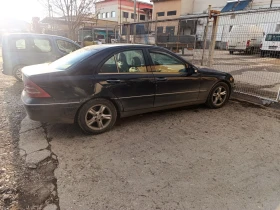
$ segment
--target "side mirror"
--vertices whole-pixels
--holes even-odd
[[[193,66],[188,64],[188,66],[186,66],[186,70],[187,76],[190,76],[196,73],[197,71],[195,67]]]

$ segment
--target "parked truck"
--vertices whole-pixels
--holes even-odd
[[[233,26],[230,32],[229,36],[228,45],[228,49],[231,55],[235,52],[239,52],[250,53],[250,54],[259,52],[260,51],[260,47],[264,34],[264,33],[263,29],[255,25],[236,25],[238,26]]]

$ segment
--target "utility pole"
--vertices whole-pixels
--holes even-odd
[[[51,8],[49,0],[48,1],[48,8],[49,18],[51,17],[51,13],[50,6]]]

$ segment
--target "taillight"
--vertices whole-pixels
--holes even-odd
[[[51,96],[45,91],[29,79],[25,77],[23,78],[24,86],[24,90],[29,97],[34,98],[50,98]]]
[[[249,47],[250,45],[250,40],[247,40],[247,42],[246,46]]]
[[[262,49],[262,44],[260,44],[260,49]]]

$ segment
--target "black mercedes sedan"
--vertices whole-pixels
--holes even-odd
[[[78,123],[82,130],[87,133],[97,134],[105,132],[112,128],[118,118],[159,110],[189,105],[205,103],[211,108],[220,108],[228,101],[234,84],[234,79],[230,74],[209,69],[196,67],[187,61],[166,49],[154,46],[122,44],[118,45],[99,45],[86,47],[65,56],[52,63],[36,65],[23,68],[24,89],[22,93],[22,100],[28,115],[32,120],[46,122]]]

